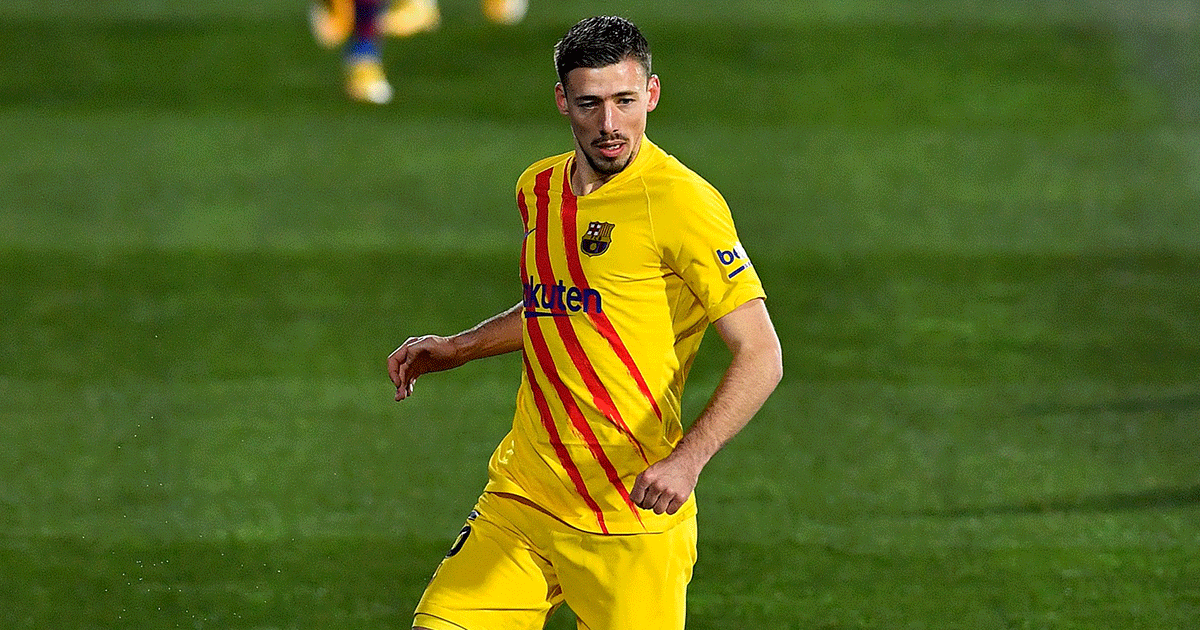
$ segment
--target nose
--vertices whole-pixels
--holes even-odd
[[[600,124],[600,131],[605,135],[610,135],[616,132],[617,116],[617,108],[615,103],[606,102],[602,109]]]

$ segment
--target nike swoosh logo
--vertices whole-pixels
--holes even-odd
[[[536,226],[533,228],[531,228],[524,233],[524,237],[522,238],[527,238],[536,230]]]

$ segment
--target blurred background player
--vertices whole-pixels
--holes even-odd
[[[343,47],[345,59],[345,78],[347,95],[353,100],[377,104],[389,103],[394,92],[386,77],[381,60],[379,41],[381,16],[386,8],[386,0],[319,0],[310,7],[310,23],[313,34],[318,43],[327,48]]]
[[[389,103],[394,93],[383,69],[378,40],[381,35],[403,37],[433,30],[440,24],[440,11],[436,0],[400,0],[388,6],[387,0],[317,0],[310,8],[310,23],[314,37],[323,46],[329,48],[344,46],[347,95],[354,100],[378,104]],[[491,22],[507,25],[517,24],[525,17],[529,0],[482,0],[482,11]]]
[[[406,36],[436,28],[441,19],[437,0],[408,0],[395,3],[381,18],[380,28],[384,34],[395,36]],[[491,21],[498,24],[509,25],[519,23],[525,16],[528,6],[528,0],[482,0],[482,12]]]

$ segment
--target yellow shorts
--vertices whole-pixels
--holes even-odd
[[[413,626],[436,630],[541,630],[553,612],[565,601],[576,614],[580,630],[680,630],[684,627],[686,590],[696,559],[696,522],[694,516],[667,531],[653,534],[607,535],[588,533],[571,527],[521,499],[485,492],[444,561],[440,564],[417,607]]]

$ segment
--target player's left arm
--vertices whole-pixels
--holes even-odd
[[[661,513],[674,514],[693,492],[701,470],[718,450],[744,428],[779,383],[783,372],[781,347],[763,299],[757,298],[743,304],[714,322],[714,326],[730,350],[733,357],[721,381],[704,409],[670,455],[650,466],[637,477],[630,496],[639,507]]]

